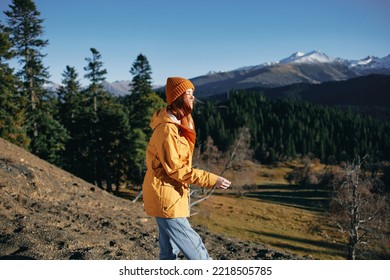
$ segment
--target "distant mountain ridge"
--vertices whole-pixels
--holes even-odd
[[[195,86],[198,96],[201,98],[209,97],[218,94],[236,89],[244,89],[256,87],[279,87],[299,83],[317,84],[328,81],[340,81],[371,74],[390,74],[390,55],[380,58],[373,56],[369,56],[360,60],[349,60],[341,58],[333,58],[319,51],[313,51],[306,54],[301,52],[297,52],[286,58],[276,62],[269,62],[258,65],[242,67],[231,71],[217,72],[211,73],[191,79]]]
[[[115,81],[111,83],[106,81],[103,82],[103,86],[105,90],[116,96],[124,96],[130,94],[130,89],[131,89],[130,85],[131,81],[129,80],[124,80],[122,81]]]

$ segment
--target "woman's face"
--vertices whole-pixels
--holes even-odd
[[[186,96],[188,101],[189,106],[190,104],[191,109],[193,109],[194,102],[195,98],[193,94],[193,90],[192,89],[188,89],[186,92]]]

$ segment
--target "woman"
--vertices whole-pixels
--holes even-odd
[[[153,132],[146,151],[146,163],[147,169],[142,187],[145,210],[147,214],[156,218],[159,234],[160,259],[176,259],[180,250],[187,259],[211,259],[200,237],[192,228],[187,219],[189,215],[189,184],[193,184],[201,187],[210,188],[215,185],[217,188],[226,189],[230,186],[231,181],[212,173],[192,168],[192,158],[196,137],[194,123],[191,114],[194,102],[194,86],[189,80],[179,77],[168,77],[166,85],[166,99],[168,106],[157,111],[152,118],[151,125]]]

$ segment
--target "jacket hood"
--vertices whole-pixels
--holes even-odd
[[[193,152],[195,144],[196,138],[196,134],[194,130],[189,129],[186,127],[173,121],[168,114],[166,106],[165,108],[160,109],[155,112],[151,120],[150,127],[154,130],[159,125],[163,123],[168,123],[175,124],[180,130],[180,135],[186,138],[190,144],[191,150]]]
[[[166,107],[161,109],[160,109],[154,113],[150,123],[150,127],[154,130],[159,124],[164,123],[174,123],[172,119],[169,117],[167,112]]]

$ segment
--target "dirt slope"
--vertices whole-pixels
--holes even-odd
[[[132,203],[128,200],[114,196],[46,162],[18,147],[0,138],[0,259],[89,259],[93,260],[106,259],[158,259],[158,241],[155,221],[144,213],[142,206],[142,202]],[[246,243],[210,233],[204,228],[196,227],[211,255],[215,259],[297,259],[298,257],[270,250],[260,244]]]

